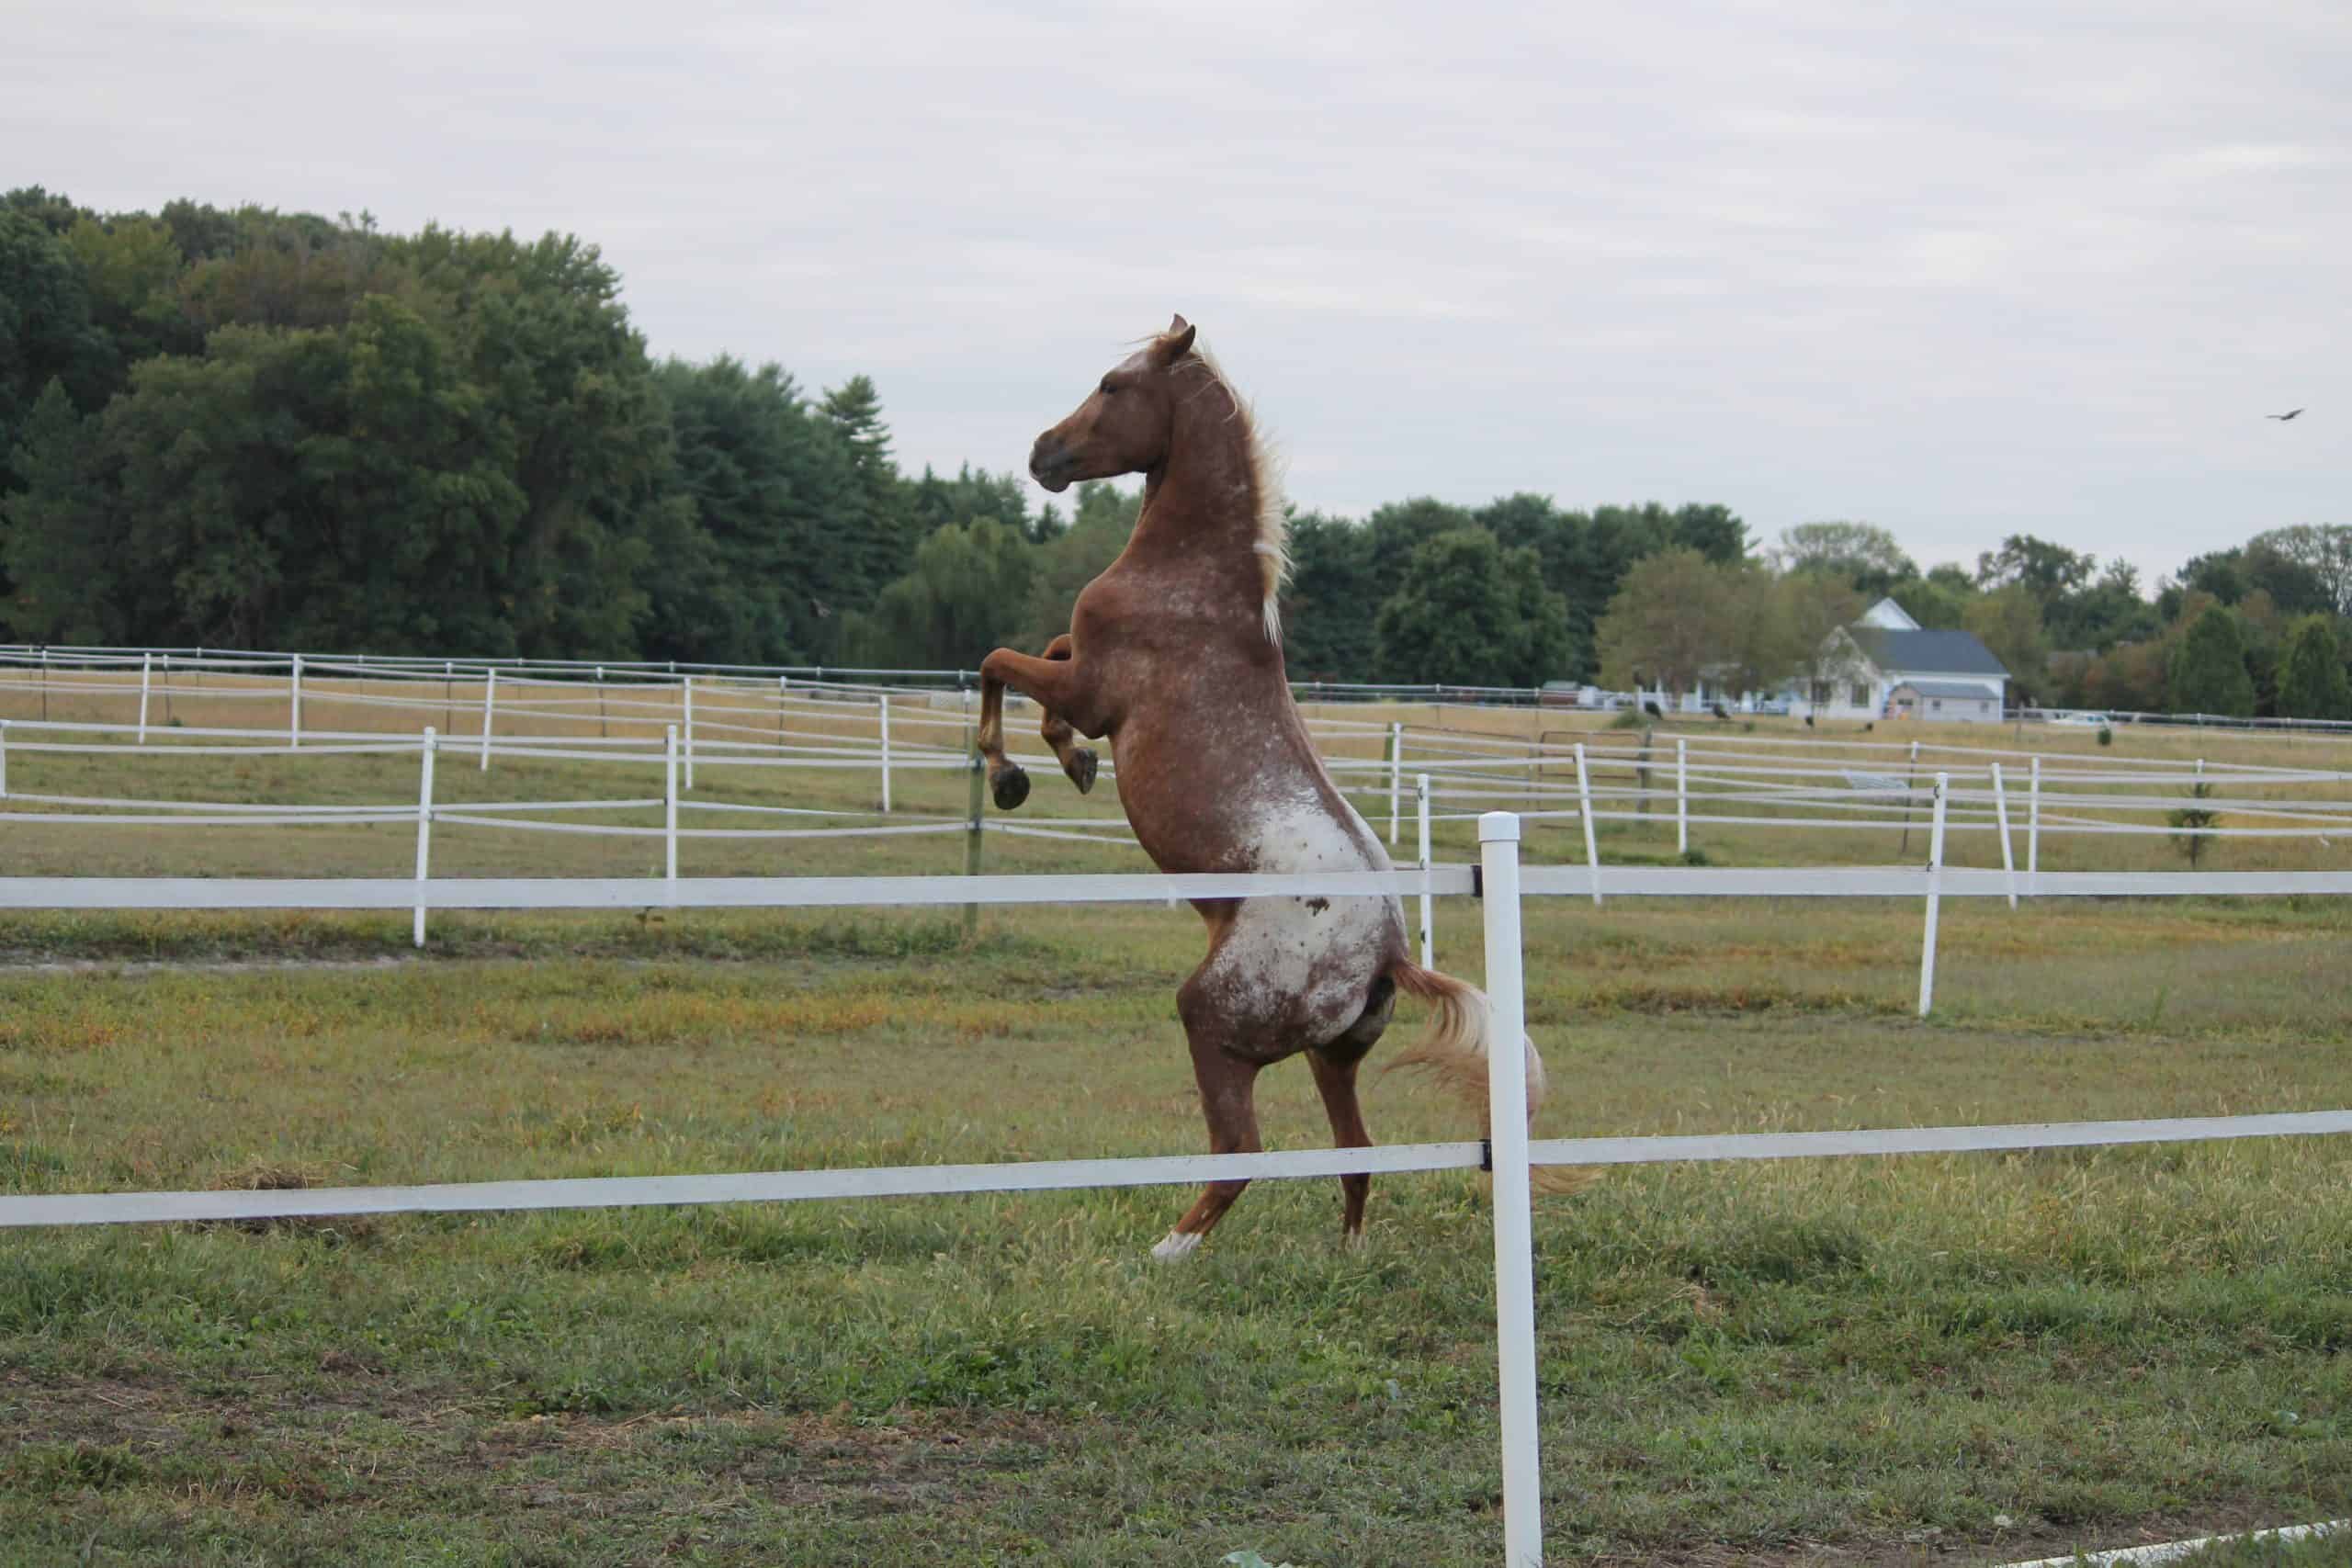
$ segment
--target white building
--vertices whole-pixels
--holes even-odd
[[[1906,716],[1929,722],[1998,722],[2006,705],[2008,672],[1979,638],[1966,631],[1924,629],[1892,597],[1881,599],[1853,626],[1835,634],[1817,676],[1792,682],[1787,694],[1792,714],[1850,719]]]

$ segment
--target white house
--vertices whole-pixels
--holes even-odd
[[[1923,629],[1892,597],[1880,599],[1855,626],[1836,633],[1817,677],[1791,682],[1787,694],[1792,714],[1837,718],[1869,718],[1906,716],[1931,722],[1999,722],[2006,703],[2008,671],[1978,637],[1963,630]]]

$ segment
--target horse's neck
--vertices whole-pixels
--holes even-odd
[[[1260,624],[1263,580],[1258,555],[1258,481],[1244,424],[1223,411],[1213,413],[1193,403],[1180,415],[1168,458],[1147,477],[1141,508],[1129,549],[1137,563],[1202,580],[1223,598],[1230,598],[1237,623]]]

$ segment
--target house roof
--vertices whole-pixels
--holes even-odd
[[[1895,690],[1910,690],[1921,697],[1993,700],[1996,694],[1990,687],[1977,682],[1926,680],[1903,680],[1895,682]]]
[[[1898,678],[1905,671],[1917,671],[1945,674],[1967,674],[2006,678],[2009,672],[1973,632],[1945,629],[1894,630],[1860,624],[1849,630],[1860,650],[1883,672]]]
[[[1891,596],[1880,598],[1862,616],[1860,624],[1894,630],[1919,630],[1919,624]]]

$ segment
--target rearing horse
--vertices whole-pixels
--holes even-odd
[[[1285,513],[1249,412],[1179,315],[1165,333],[1111,370],[1073,413],[1036,439],[1029,469],[1047,490],[1137,471],[1147,476],[1141,511],[1125,551],[1077,597],[1070,631],[1038,658],[1000,648],[983,661],[979,739],[997,806],[1012,810],[1028,795],[1027,776],[1002,751],[1002,695],[1010,686],[1046,710],[1046,735],[1081,791],[1092,784],[1096,759],[1069,737],[1110,738],[1123,807],[1139,843],[1166,874],[1387,872],[1391,865],[1376,837],[1333,784],[1290,694],[1282,649],[1278,594],[1287,566]],[[1476,987],[1410,962],[1401,906],[1391,895],[1194,900],[1209,933],[1208,954],[1177,993],[1214,1153],[1261,1149],[1252,1089],[1262,1066],[1305,1052],[1340,1147],[1370,1145],[1356,1090],[1359,1065],[1388,1026],[1397,989],[1435,1005],[1430,1034],[1405,1057],[1483,1097],[1488,1010]],[[1153,1253],[1170,1260],[1193,1252],[1248,1185],[1212,1182]],[[1342,1176],[1345,1238],[1361,1240],[1369,1176]],[[1531,1104],[1542,1087],[1542,1066],[1530,1048]]]

